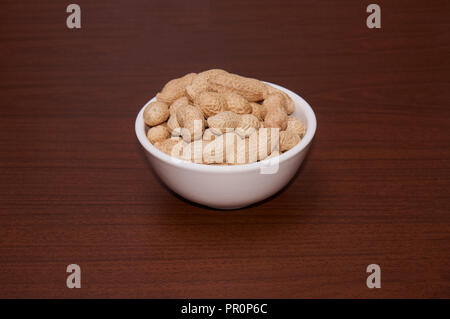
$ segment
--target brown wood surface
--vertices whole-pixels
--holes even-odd
[[[70,30],[65,26],[67,1],[6,1],[0,7],[0,297],[137,297],[154,298],[235,297],[293,298],[314,297],[450,297],[450,188],[449,1],[376,1],[382,8],[382,30],[370,30],[365,25],[367,1],[137,1],[76,1],[82,8],[82,30]],[[301,94],[312,106],[317,114],[318,131],[307,159],[293,182],[274,198],[238,211],[216,211],[187,202],[162,186],[146,162],[134,133],[134,120],[139,109],[170,79],[184,74],[216,67],[279,84]],[[66,265],[78,263],[82,270],[82,289],[66,289]],[[366,266],[373,263],[382,266],[382,289],[366,288]]]

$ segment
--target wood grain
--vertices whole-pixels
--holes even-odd
[[[382,9],[382,30],[369,30],[365,25],[367,1],[137,1],[76,1],[82,7],[82,30],[69,30],[65,25],[67,1],[16,1],[2,1],[0,12],[0,298],[72,298],[76,297],[201,298],[409,297],[450,297],[450,188],[449,1],[377,1]],[[319,129],[308,157],[292,183],[275,197],[248,208],[229,212],[216,211],[187,202],[162,186],[146,163],[132,128],[137,111],[171,78],[215,67],[273,82],[299,93],[315,108]],[[82,289],[66,289],[66,265],[77,262],[82,268]],[[382,268],[382,289],[367,289],[365,267],[374,262]]]

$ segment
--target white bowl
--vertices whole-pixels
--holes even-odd
[[[143,106],[138,115],[135,124],[136,135],[144,150],[147,158],[156,173],[165,184],[176,193],[191,201],[211,207],[221,209],[234,209],[241,208],[265,199],[279,191],[292,179],[306,155],[316,130],[316,118],[312,109],[304,99],[289,90],[274,84],[268,83],[288,94],[295,103],[295,110],[293,115],[301,119],[307,128],[306,133],[300,143],[275,159],[240,165],[208,165],[193,163],[176,159],[160,151],[149,142],[146,136],[146,126],[143,119],[143,112],[147,105],[156,99],[153,98]]]

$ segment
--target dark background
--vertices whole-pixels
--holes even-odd
[[[82,30],[70,30],[65,26],[69,1],[1,1],[0,15],[0,297],[140,297],[153,298],[260,297],[271,298],[334,297],[450,297],[450,168],[449,1],[376,1],[382,8],[382,29],[368,29],[365,24],[368,1],[142,1],[73,1],[81,6]],[[171,78],[215,67],[282,85],[306,98],[316,112],[318,128],[310,153],[292,184],[268,201],[238,211],[216,211],[184,201],[161,185],[146,162],[133,130],[136,113]],[[66,289],[66,265],[78,263],[82,270],[82,289]],[[367,289],[365,268],[374,262],[382,268],[382,289]]]

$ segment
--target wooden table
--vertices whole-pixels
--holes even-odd
[[[396,297],[450,297],[450,188],[449,1],[377,1],[381,8],[382,29],[368,29],[366,23],[368,1],[149,1],[139,0],[94,1],[80,0],[82,29],[66,28],[66,1],[8,1],[2,1],[0,12],[0,91],[0,297],[65,297],[213,298]],[[185,201],[161,185],[146,162],[134,133],[134,120],[139,109],[171,78],[216,67],[279,84],[299,93],[314,107],[319,125],[310,153],[292,184],[271,199],[245,209],[234,211],[216,211]],[[77,263],[82,268],[81,289],[66,288],[66,266]],[[366,288],[366,267],[370,264],[381,265],[381,289]]]

